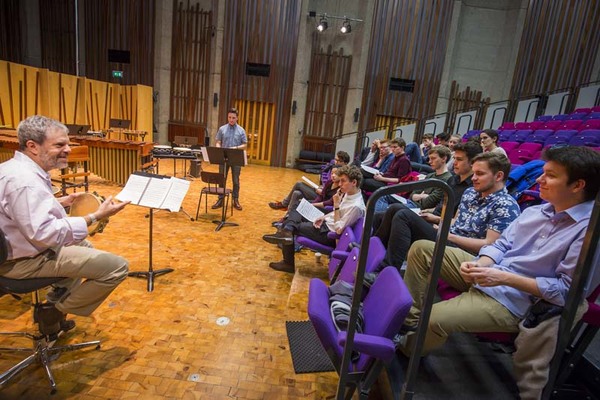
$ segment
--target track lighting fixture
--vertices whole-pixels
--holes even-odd
[[[309,11],[308,16],[310,18],[320,19],[316,28],[320,33],[328,29],[330,19],[331,20],[339,20],[343,21],[341,26],[339,29],[342,34],[350,33],[352,31],[351,22],[363,22],[363,20],[349,17],[345,16],[340,16],[332,15],[325,13],[319,13],[316,11]],[[335,27],[339,27],[340,25],[334,24]]]
[[[321,32],[325,31],[328,27],[328,23],[326,18],[322,18],[317,26],[317,30],[320,32]]]

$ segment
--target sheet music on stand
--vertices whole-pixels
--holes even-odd
[[[190,182],[186,180],[178,178],[140,172],[134,172],[129,178],[124,188],[115,198],[121,201],[131,201],[132,204],[155,209],[165,209],[174,212],[178,212],[190,186]]]
[[[313,205],[303,198],[300,203],[296,209],[303,217],[309,221],[314,223],[316,220],[325,214],[322,212]]]

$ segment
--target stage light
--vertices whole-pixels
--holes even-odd
[[[351,28],[350,22],[347,18],[343,23],[340,29],[341,33],[350,33],[352,29]]]
[[[317,25],[317,29],[320,33],[321,32],[325,31],[328,27],[328,24],[327,19],[323,18],[320,21],[318,27]]]

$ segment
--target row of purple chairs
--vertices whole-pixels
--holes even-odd
[[[569,129],[583,130],[588,129],[596,129],[600,128],[600,115],[597,117],[584,120],[582,119],[558,120],[539,121],[510,123],[508,122],[503,123],[498,129],[498,131],[509,130],[525,130],[529,129],[533,130],[544,129],[558,130]]]
[[[499,132],[499,142],[514,142],[523,143],[528,142],[537,143],[541,143],[545,145],[561,143],[582,146],[589,146],[594,147],[600,145],[600,129],[588,129],[580,131],[572,129],[554,131],[547,129],[540,129],[535,131],[529,130],[505,130]],[[547,141],[556,139],[550,143]]]

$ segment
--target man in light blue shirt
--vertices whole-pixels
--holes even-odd
[[[215,146],[219,147],[245,150],[247,146],[247,138],[245,130],[237,124],[238,116],[238,110],[232,107],[228,112],[228,123],[220,127],[215,138],[216,142]],[[219,165],[219,170],[226,178],[230,167],[232,171],[233,190],[232,191],[233,205],[236,209],[241,211],[242,207],[239,201],[239,196],[240,184],[239,179],[241,171],[241,166],[231,166],[227,165],[226,170],[223,165]],[[223,198],[219,197],[218,201],[212,206],[213,209],[222,208]]]
[[[526,209],[502,234],[493,244],[481,248],[478,259],[463,250],[447,247],[440,277],[462,293],[455,298],[437,303],[433,306],[424,347],[424,353],[443,344],[451,332],[518,332],[518,323],[536,299],[541,299],[558,306],[564,306],[591,214],[594,199],[600,186],[600,153],[588,148],[571,146],[559,148],[550,148],[543,155],[547,161],[543,173],[537,180],[540,186],[540,196],[548,203]],[[417,241],[409,251],[405,281],[414,299],[414,303],[405,323],[409,326],[416,324],[419,316],[431,261],[434,243],[427,241]],[[589,287],[589,293],[600,283],[600,269],[595,269]]]

